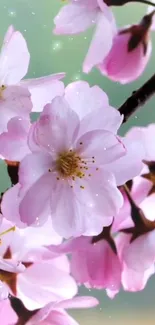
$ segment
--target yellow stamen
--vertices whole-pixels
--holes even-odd
[[[2,236],[12,231],[15,231],[16,227],[14,226],[12,227],[1,233],[0,232],[0,236]]]
[[[0,86],[0,99],[3,99],[3,91],[7,88],[5,87],[7,86],[4,85]]]

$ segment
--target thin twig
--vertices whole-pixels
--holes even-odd
[[[136,91],[135,90],[132,94],[119,109],[118,109],[122,116],[123,114],[124,116],[123,123],[125,123],[132,114],[140,107],[145,104],[148,99],[155,94],[155,73],[145,84]]]

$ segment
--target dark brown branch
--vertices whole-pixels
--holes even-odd
[[[98,235],[93,237],[92,240],[92,244],[99,242],[101,240],[106,240],[108,242],[112,249],[115,254],[117,254],[117,251],[115,243],[113,238],[111,234],[111,230],[112,224],[111,225],[103,228],[102,232]]]
[[[25,325],[32,316],[37,313],[38,310],[30,311],[26,309],[21,300],[17,298],[10,295],[9,298],[11,305],[13,309],[16,313],[19,318],[18,319],[18,323],[17,321],[16,325]]]
[[[14,162],[6,160],[5,161],[7,165],[7,168],[8,174],[10,178],[12,185],[16,185],[18,182],[18,176],[19,162]]]
[[[118,109],[122,116],[123,114],[124,116],[123,124],[124,123],[125,123],[132,114],[140,107],[145,104],[148,99],[155,94],[155,73],[143,86],[136,91],[135,90],[132,94],[120,108]]]
[[[155,5],[152,1],[146,0],[104,0],[105,3],[109,6],[122,6],[128,3],[133,2],[141,3],[149,5],[153,5],[151,6],[155,7]]]

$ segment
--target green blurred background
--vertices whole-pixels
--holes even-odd
[[[105,78],[95,69],[88,75],[84,75],[81,68],[84,57],[88,48],[92,33],[92,30],[82,34],[74,36],[56,36],[52,35],[53,21],[54,16],[58,13],[59,8],[64,4],[59,0],[0,0],[0,43],[2,42],[4,34],[10,24],[14,25],[16,29],[20,30],[26,38],[31,55],[31,62],[29,70],[28,77],[37,77],[48,74],[58,72],[66,72],[67,76],[65,80],[66,84],[75,80],[83,79],[88,81],[92,85],[98,84],[108,95],[113,106],[119,107],[129,95],[146,81],[155,70],[155,35],[151,35],[153,43],[153,51],[151,59],[144,74],[135,82],[128,85],[122,86],[118,83],[114,83]],[[133,324],[131,325],[147,324],[151,325],[155,324],[155,276],[149,282],[145,290],[139,293],[130,293],[122,292],[112,301],[107,297],[104,291],[97,291],[81,289],[79,293],[86,294],[92,294],[99,298],[101,303],[99,307],[93,310],[88,311],[80,311],[73,313],[82,325],[86,324],[93,325],[97,324],[116,325]],[[114,10],[118,25],[120,26],[138,22],[145,13],[146,6],[139,4],[129,4],[125,6]],[[148,123],[155,122],[155,98],[152,98],[136,115],[131,118],[127,125],[123,126],[121,130],[121,135],[129,128],[134,125],[147,125]],[[0,190],[2,191],[8,187],[9,183],[6,172],[5,167],[1,164]]]

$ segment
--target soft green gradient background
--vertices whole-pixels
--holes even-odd
[[[123,86],[117,83],[113,83],[102,76],[98,71],[94,69],[91,74],[87,75],[82,74],[81,65],[85,55],[92,34],[92,30],[84,34],[74,36],[73,38],[67,36],[61,37],[52,35],[53,22],[53,18],[62,4],[61,0],[0,0],[0,43],[2,42],[4,34],[9,25],[13,24],[15,28],[21,31],[26,38],[31,55],[31,62],[28,77],[37,77],[51,73],[64,71],[68,74],[65,80],[66,84],[74,80],[81,79],[88,80],[91,85],[97,84],[106,91],[109,96],[111,104],[116,107],[123,103],[133,90],[137,89],[144,81],[148,79],[155,70],[155,35],[151,35],[154,42],[154,47],[152,57],[143,76],[137,81],[131,84]],[[155,276],[149,282],[145,290],[140,293],[121,293],[112,301],[108,298],[104,292],[97,292],[81,290],[82,293],[89,294],[94,294],[100,298],[101,304],[98,309],[88,311],[76,312],[76,316],[80,321],[81,325],[87,324],[92,325],[99,324],[114,325],[134,324],[132,325],[147,324],[151,325],[155,323]],[[119,26],[138,22],[146,11],[146,6],[133,4],[114,10]],[[155,100],[153,97],[148,104],[132,117],[127,125],[121,129],[122,134],[132,125],[145,125],[151,122],[155,122]],[[6,174],[5,167],[1,165],[1,174],[0,191],[8,187],[9,181]]]

